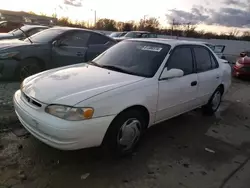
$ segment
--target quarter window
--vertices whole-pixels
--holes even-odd
[[[191,49],[188,47],[177,47],[173,52],[173,53],[170,58],[170,59],[167,64],[168,71],[169,70],[175,68],[175,69],[179,69],[183,70],[185,76],[186,75],[193,73],[193,61]]]

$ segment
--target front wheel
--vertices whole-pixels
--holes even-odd
[[[124,112],[117,116],[111,124],[107,132],[104,143],[111,151],[114,154],[120,156],[126,155],[131,153],[137,145],[139,141],[142,136],[146,126],[146,122],[144,118],[140,112],[136,110],[130,110]]]
[[[212,96],[206,105],[202,107],[204,108],[202,108],[204,113],[204,114],[208,115],[212,115],[217,111],[219,107],[221,102],[222,96],[223,93],[221,88],[218,88],[213,94]]]
[[[20,66],[16,69],[15,76],[18,81],[22,81],[26,78],[42,71],[42,69],[37,60],[32,58],[28,58],[26,59],[25,59],[20,62]]]

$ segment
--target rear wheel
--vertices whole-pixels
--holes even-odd
[[[223,92],[222,88],[220,87],[218,88],[217,88],[215,92],[214,92],[212,96],[208,102],[204,107],[203,105],[203,110],[204,114],[209,115],[213,115],[218,109],[220,105]]]
[[[26,78],[42,71],[42,69],[37,60],[33,58],[29,58],[22,60],[19,67],[16,70],[15,75],[17,80],[22,81]]]
[[[146,124],[146,122],[144,118],[140,112],[136,110],[130,110],[124,112],[117,116],[111,124],[109,128],[105,137],[104,144],[104,145],[108,147],[115,156],[123,156],[132,153],[132,152],[139,142],[145,130]]]

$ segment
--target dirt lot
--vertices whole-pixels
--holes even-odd
[[[45,145],[26,133],[16,121],[16,119],[12,112],[11,101],[14,90],[18,88],[18,84],[6,85],[2,85],[0,91],[0,116],[1,120],[0,135],[0,188],[5,188],[9,187],[16,188],[78,188],[82,187],[91,188],[128,188],[132,187],[139,188],[149,188],[153,187],[166,188],[230,188],[250,188],[250,182],[249,178],[250,170],[250,165],[247,163],[250,155],[250,91],[249,82],[245,81],[234,80],[231,90],[227,95],[218,113],[213,117],[204,117],[199,110],[183,115],[149,129],[137,151],[130,157],[117,160],[108,157],[99,149],[89,149],[78,151],[60,151]]]

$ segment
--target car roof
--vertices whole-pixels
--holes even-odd
[[[128,31],[129,34],[129,32],[140,33],[151,33],[147,31]]]
[[[135,39],[126,39],[129,40],[136,41],[149,42],[153,42],[157,43],[166,44],[173,46],[181,45],[185,44],[188,45],[192,44],[193,45],[198,45],[196,44],[200,45],[205,46],[205,43],[203,43],[199,41],[192,41],[182,40],[172,39],[156,38],[137,38]]]
[[[30,28],[50,28],[48,26],[38,25],[30,25],[26,24],[22,26],[24,26]]]
[[[68,30],[76,30],[85,31],[92,32],[103,35],[100,31],[96,31],[88,29],[81,28],[71,27],[58,26],[55,26],[50,28],[51,29],[59,29],[67,31]]]

